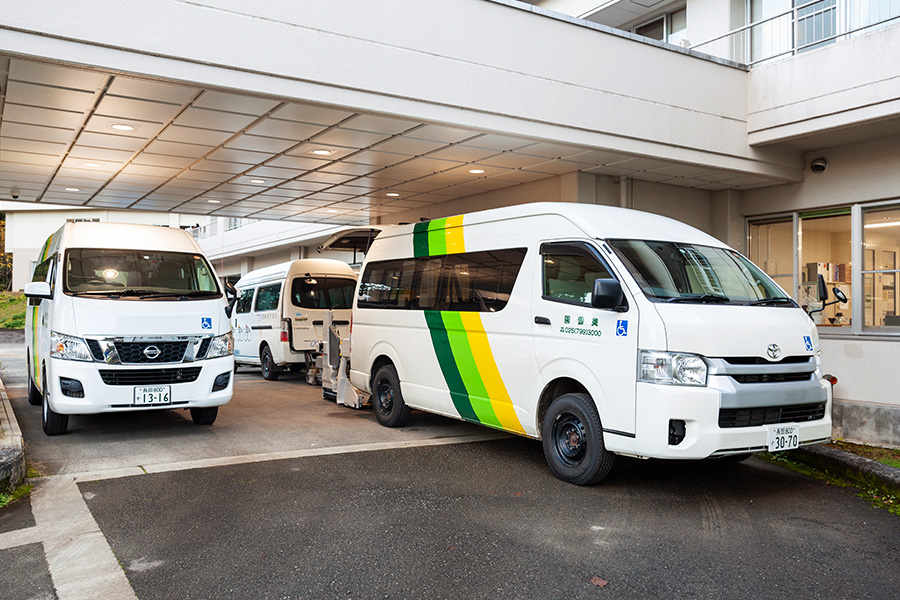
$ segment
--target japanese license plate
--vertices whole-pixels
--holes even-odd
[[[777,452],[799,448],[799,426],[795,425],[770,425],[767,432],[768,436],[768,452]]]
[[[171,391],[170,386],[136,386],[134,389],[134,405],[150,405],[167,404],[171,403]]]

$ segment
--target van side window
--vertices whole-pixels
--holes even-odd
[[[49,282],[52,294],[55,281],[55,271],[54,266],[57,255],[53,255],[35,266],[32,282]],[[40,304],[41,298],[30,298],[27,305],[35,306]]]
[[[241,291],[236,305],[235,312],[238,314],[242,314],[250,312],[254,292],[254,288],[249,288]]]
[[[543,298],[550,300],[590,304],[595,280],[599,278],[614,278],[608,270],[591,252],[585,244],[545,244],[542,248],[543,278]]]
[[[258,289],[254,310],[257,312],[274,310],[277,309],[280,295],[281,284],[279,283],[273,285],[263,286]]]
[[[497,312],[506,306],[526,253],[525,248],[518,248],[406,259],[374,262],[369,264],[361,279],[357,303],[359,308],[391,308],[413,310],[435,310],[481,312]]]

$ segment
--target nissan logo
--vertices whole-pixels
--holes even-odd
[[[772,359],[778,359],[781,355],[781,351],[780,347],[776,344],[770,344],[767,348],[767,355]]]
[[[143,354],[150,360],[156,359],[161,353],[160,349],[154,345],[149,345],[143,350]]]

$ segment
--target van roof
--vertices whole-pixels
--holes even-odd
[[[108,248],[138,250],[159,250],[202,254],[202,250],[190,234],[180,229],[163,226],[117,223],[81,222],[70,222],[63,225],[61,243],[68,248]]]
[[[302,259],[281,263],[249,272],[237,282],[236,287],[241,288],[266,282],[284,279],[289,276],[302,275],[308,273],[313,276],[332,276],[352,278],[356,279],[356,274],[348,264],[338,260],[315,258],[313,259]]]
[[[691,243],[720,247],[728,247],[723,242],[696,228],[676,220],[649,212],[610,206],[556,202],[536,202],[469,213],[464,214],[463,226],[517,218],[546,215],[558,215],[567,219],[584,231],[587,236],[595,238],[660,240]],[[410,234],[416,225],[405,225],[387,229],[380,234],[381,238]]]

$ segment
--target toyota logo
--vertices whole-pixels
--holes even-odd
[[[778,359],[781,355],[781,351],[780,347],[776,344],[770,344],[767,348],[767,355],[772,359]]]
[[[156,359],[161,353],[160,349],[154,345],[149,345],[143,350],[143,354],[150,360]]]

